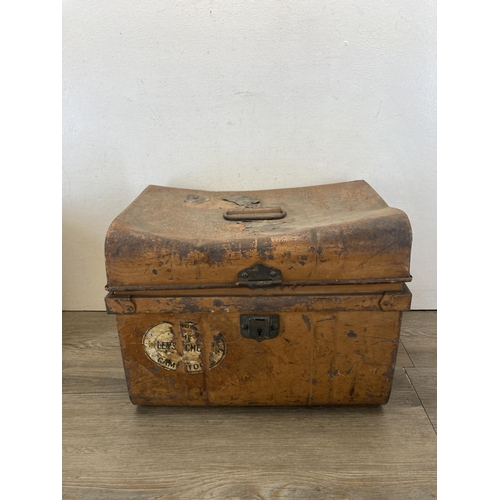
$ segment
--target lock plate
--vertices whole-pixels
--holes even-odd
[[[243,337],[256,340],[260,342],[264,340],[275,338],[279,333],[279,315],[240,315],[240,330]]]

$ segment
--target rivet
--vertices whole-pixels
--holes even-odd
[[[278,329],[278,325],[276,323],[272,323],[271,328],[272,330],[276,330]]]
[[[249,325],[246,323],[242,325],[242,329],[244,330],[248,330],[249,329]]]
[[[277,274],[277,272],[273,270],[273,271],[270,272],[270,276],[273,277],[275,277]]]
[[[387,306],[391,305],[390,304],[390,302],[388,301],[384,301],[384,305]]]
[[[241,277],[245,279],[249,277],[249,274],[247,272],[243,272],[241,275]]]

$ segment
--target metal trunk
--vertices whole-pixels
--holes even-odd
[[[390,394],[399,338],[402,311],[410,308],[411,295],[405,283],[410,281],[411,228],[406,214],[388,206],[364,180],[311,187],[251,192],[212,192],[150,186],[111,224],[106,239],[107,311],[116,314],[126,376],[132,403],[148,405],[295,405],[386,404]]]

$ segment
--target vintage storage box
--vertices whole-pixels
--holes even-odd
[[[299,405],[386,404],[390,394],[399,339],[402,312],[410,308],[411,295],[405,283],[410,280],[411,227],[404,212],[390,207],[364,180],[319,186],[248,192],[213,192],[149,186],[112,222],[106,237],[105,249],[108,293],[105,300],[108,313],[116,315],[126,377],[131,401],[143,405]]]

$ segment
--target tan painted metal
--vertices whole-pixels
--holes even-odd
[[[411,294],[404,282],[410,280],[411,229],[405,213],[389,207],[365,181],[320,186],[246,193],[208,192],[149,186],[111,225],[106,240],[106,265],[108,281],[107,311],[116,315],[130,397],[133,403],[148,405],[295,405],[386,404],[390,394],[399,339],[401,312],[410,308]],[[279,332],[274,338],[256,339],[242,337],[240,315],[254,315],[266,325],[266,315],[279,315]],[[252,283],[238,283],[238,274],[255,264],[283,280],[266,288],[252,288]],[[266,214],[266,207],[281,207],[287,214],[282,219],[231,221],[223,215],[238,205],[248,218],[253,213]]]

